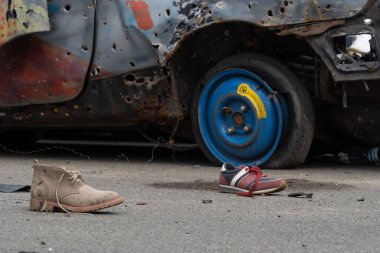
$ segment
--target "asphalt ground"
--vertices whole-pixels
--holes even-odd
[[[273,252],[378,252],[380,247],[380,204],[379,200],[380,186],[380,167],[344,166],[333,163],[310,162],[301,168],[290,170],[263,170],[270,175],[287,179],[290,187],[277,194],[252,198],[240,197],[233,194],[223,194],[216,191],[219,168],[212,165],[197,150],[174,154],[170,151],[155,149],[152,157],[152,148],[123,148],[97,147],[84,148],[73,147],[78,152],[82,152],[83,156],[64,150],[47,150],[35,154],[19,155],[2,151],[0,155],[0,184],[31,184],[33,160],[37,159],[40,164],[72,165],[78,168],[86,182],[96,188],[118,191],[126,198],[125,203],[94,214],[43,213],[28,211],[30,193],[0,193],[0,252]],[[296,192],[314,193],[312,198],[292,198],[287,195]]]

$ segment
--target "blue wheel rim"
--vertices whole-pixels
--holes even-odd
[[[198,122],[201,135],[206,146],[211,154],[221,162],[229,162],[235,165],[247,164],[248,165],[259,165],[265,162],[271,157],[278,147],[284,133],[284,129],[287,124],[287,110],[285,100],[278,94],[263,80],[253,73],[242,69],[230,69],[218,73],[206,84],[200,96],[198,106]]]

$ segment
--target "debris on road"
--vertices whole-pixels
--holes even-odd
[[[136,205],[141,206],[147,205],[149,203],[145,202],[137,202]]]
[[[367,157],[369,161],[373,164],[377,166],[380,165],[380,155],[379,153],[380,147],[375,147],[371,149],[368,152],[368,153]]]
[[[292,193],[288,194],[288,197],[299,198],[306,198],[311,199],[313,197],[313,193],[295,192],[297,193]]]
[[[27,185],[22,185],[4,184],[0,184],[0,192],[6,193],[23,192],[29,192],[31,188],[31,186]]]
[[[364,165],[372,164],[370,165],[380,166],[380,147],[374,147],[369,149],[361,147],[352,147],[347,151],[342,151],[338,153],[334,154],[323,154],[315,156],[314,158],[319,159],[331,161],[342,164],[347,165],[361,165],[366,164]]]
[[[211,204],[212,202],[212,200],[202,200],[202,203],[205,204]]]
[[[337,156],[337,158],[335,159],[337,159],[339,163],[349,165],[350,163],[350,158],[348,153],[340,152]]]
[[[365,199],[364,198],[360,198],[356,200],[359,202],[364,202]]]

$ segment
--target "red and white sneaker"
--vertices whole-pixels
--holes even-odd
[[[237,195],[242,196],[252,197],[252,195],[273,193],[281,191],[285,189],[287,185],[286,181],[281,178],[272,178],[268,177],[262,173],[259,167],[255,167],[243,166],[236,167],[228,163],[224,163],[221,169],[219,180],[219,191],[227,193],[237,193]]]

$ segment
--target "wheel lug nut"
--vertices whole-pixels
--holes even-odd
[[[246,126],[245,125],[243,129],[246,134],[250,133],[251,131],[251,126],[247,125]]]
[[[247,106],[246,105],[242,105],[240,108],[241,113],[242,112],[246,112],[247,110]]]
[[[223,107],[222,111],[223,111],[224,114],[228,115],[232,113],[232,111],[230,107]]]
[[[235,128],[233,127],[229,127],[231,128],[227,128],[229,129],[227,130],[229,134],[231,134],[235,133]]]

